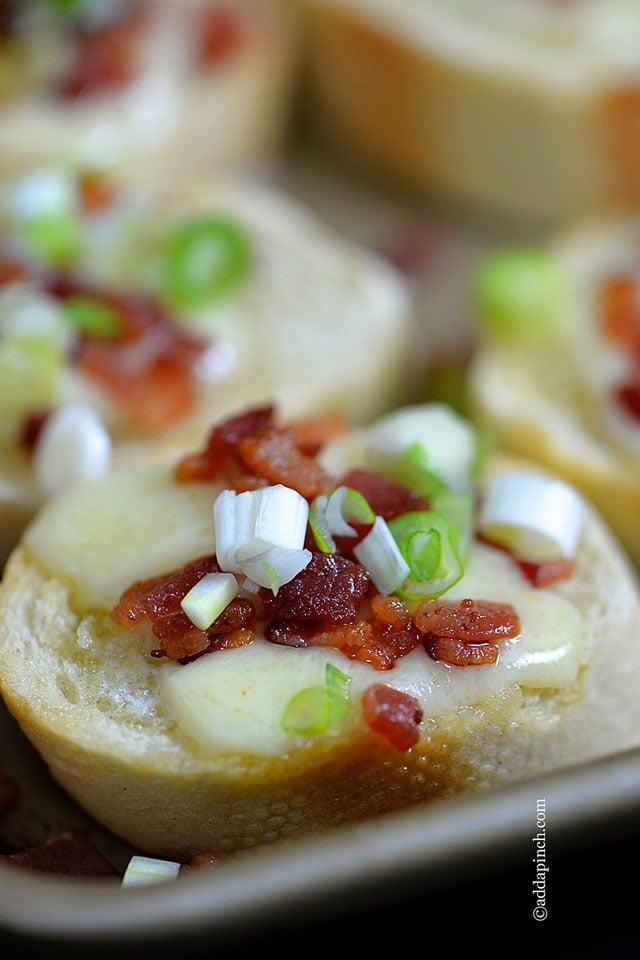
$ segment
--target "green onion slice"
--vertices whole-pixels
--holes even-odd
[[[325,678],[329,704],[329,708],[331,720],[339,723],[345,720],[348,715],[350,707],[350,693],[351,677],[344,673],[328,661],[325,670]]]
[[[462,578],[464,570],[460,546],[460,531],[451,521],[435,510],[406,512],[390,520],[388,525],[410,572],[402,585],[395,591],[399,596],[407,598],[424,597],[438,597]]]
[[[180,862],[172,861],[138,855],[132,855],[121,880],[121,887],[139,886],[174,880],[178,877],[180,870]]]
[[[308,735],[317,734],[323,732],[328,728],[331,718],[330,700],[327,688],[323,686],[313,686],[304,688],[292,697],[285,708],[281,722],[282,727],[285,731]]]
[[[558,328],[558,317],[562,312],[566,291],[566,278],[559,262],[549,253],[542,248],[530,247],[516,247],[490,255],[478,271],[475,283],[475,300],[478,316],[485,332],[499,338],[523,337],[528,339],[549,340]]]
[[[251,253],[249,238],[242,226],[233,219],[221,216],[203,216],[180,222],[168,236],[165,269],[165,280],[168,297],[178,306],[188,308],[197,308],[225,295],[240,282],[248,271]]]
[[[121,329],[122,324],[117,310],[106,303],[95,298],[78,295],[68,298],[63,304],[63,310],[65,318],[72,326],[82,333],[108,338],[117,336]]]
[[[78,225],[72,216],[63,212],[52,212],[29,218],[19,226],[24,239],[34,252],[47,263],[59,267],[67,266],[79,252],[80,244],[80,234]]]
[[[329,493],[317,496],[310,505],[309,524],[319,549],[325,553],[334,553],[336,549],[334,536],[355,537],[357,532],[350,523],[374,523],[375,515],[368,502],[360,491],[343,485]]]

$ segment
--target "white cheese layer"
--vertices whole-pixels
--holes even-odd
[[[446,599],[472,598],[512,603],[520,617],[521,631],[519,637],[501,642],[498,663],[475,667],[457,667],[431,660],[421,647],[400,660],[393,670],[381,672],[326,648],[285,648],[258,639],[246,647],[213,653],[188,664],[158,663],[161,692],[184,733],[194,738],[203,750],[238,751],[277,756],[303,742],[298,735],[285,732],[280,725],[285,705],[298,690],[323,683],[326,662],[331,662],[351,678],[352,722],[358,723],[360,694],[372,683],[390,684],[418,698],[427,717],[488,698],[513,685],[542,689],[562,688],[575,680],[580,662],[583,632],[582,616],[569,601],[547,589],[533,590],[504,552],[476,542],[472,548],[463,579],[447,593]],[[122,475],[88,484],[59,496],[45,507],[26,533],[25,545],[43,568],[69,585],[72,604],[81,613],[110,610],[124,589],[135,581],[175,569],[187,561],[214,551],[212,508],[219,488],[209,484],[175,486],[167,469],[150,468],[136,475]],[[331,729],[325,734],[331,737],[345,728]]]

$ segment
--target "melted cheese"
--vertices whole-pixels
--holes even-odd
[[[277,646],[260,639],[243,648],[218,652],[182,667],[172,663],[157,664],[160,688],[180,727],[206,750],[237,751],[277,755],[300,744],[300,737],[283,731],[279,723],[286,703],[300,689],[322,683],[328,660],[351,677],[352,700],[356,707],[365,688],[375,682],[390,684],[418,698],[427,717],[493,697],[509,687],[560,689],[574,682],[579,669],[583,632],[582,616],[568,600],[550,590],[533,590],[504,553],[477,542],[472,548],[463,579],[446,594],[449,599],[473,598],[512,603],[521,618],[521,635],[501,643],[498,663],[476,667],[457,667],[431,660],[421,647],[399,661],[393,670],[382,673],[325,648],[296,649]],[[177,487],[166,469],[151,468],[134,475],[120,475],[71,490],[49,503],[30,527],[23,542],[42,568],[68,585],[73,606],[81,613],[110,610],[124,589],[138,579],[160,574],[213,550],[212,507],[218,488],[208,484]],[[350,722],[357,722],[358,712],[355,707]]]

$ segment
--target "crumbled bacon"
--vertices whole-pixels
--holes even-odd
[[[208,4],[200,13],[199,21],[199,62],[205,66],[225,63],[232,59],[242,49],[247,37],[247,24],[231,3]]]
[[[23,419],[18,428],[18,444],[28,458],[32,457],[42,429],[47,419],[50,414],[50,410],[34,410]]]
[[[517,636],[520,631],[520,621],[513,605],[466,598],[460,601],[426,600],[420,603],[413,616],[414,623],[424,637],[423,643],[426,651],[434,660],[441,660],[459,666],[470,666],[494,662],[499,654],[498,641]]]
[[[137,421],[141,429],[152,431],[158,430],[187,413],[195,403],[196,391],[194,363],[209,345],[203,340],[180,332],[156,302],[140,296],[115,294],[93,289],[58,275],[50,285],[50,293],[63,300],[78,295],[98,300],[115,311],[120,327],[114,336],[81,334],[78,338],[74,359],[76,366],[99,386]]]
[[[0,855],[0,862],[35,872],[75,878],[112,878],[118,876],[118,872],[107,858],[88,837],[79,832],[68,831],[48,839],[41,843],[13,853]]]
[[[153,635],[159,642],[158,648],[153,652],[154,656],[165,657],[183,662],[210,650],[240,646],[254,639],[255,608],[251,601],[236,597],[208,629],[202,630],[196,627],[182,609],[180,603],[185,594],[206,574],[220,569],[214,556],[206,556],[168,573],[134,583],[122,595],[110,614],[114,621],[128,628],[150,628]]]
[[[296,490],[308,500],[338,485],[336,478],[323,468],[316,458],[303,453],[296,444],[295,433],[291,430],[280,428],[268,428],[241,438],[236,447],[236,455],[248,471],[264,479],[270,484],[282,484]]]
[[[603,286],[601,293],[601,307],[605,334],[627,353],[632,363],[632,369],[626,380],[613,390],[613,400],[632,418],[640,421],[640,291],[636,278],[628,274],[611,276]]]
[[[293,621],[317,621],[333,623],[341,623],[355,619],[361,603],[369,588],[370,580],[364,567],[338,555],[315,554],[309,563],[294,579],[280,587],[276,595],[264,587],[259,592],[266,611],[276,622]]]
[[[238,463],[235,456],[235,448],[241,437],[274,425],[274,409],[272,404],[257,408],[252,408],[245,412],[228,418],[213,428],[209,433],[203,449],[183,456],[176,466],[175,478],[178,483],[199,482],[211,482],[222,476],[233,472],[233,465]]]
[[[428,509],[428,502],[414,491],[396,481],[382,475],[363,469],[359,468],[347,471],[341,478],[340,482],[347,486],[357,490],[364,496],[374,512],[383,517],[387,521],[400,514],[415,510]]]
[[[575,559],[562,557],[549,561],[535,563],[521,560],[516,561],[525,576],[534,587],[541,588],[546,587],[567,579],[572,576],[575,570]]]
[[[423,717],[423,712],[418,701],[410,695],[383,684],[374,684],[365,690],[361,699],[363,718],[370,729],[390,742],[394,748],[403,752],[410,750],[419,741],[420,735],[419,727]]]
[[[144,5],[130,1],[115,18],[96,26],[77,25],[71,36],[72,58],[69,66],[59,85],[59,95],[70,99],[119,90],[131,83],[136,73],[138,52],[146,19]]]

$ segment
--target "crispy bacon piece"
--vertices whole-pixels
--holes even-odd
[[[366,498],[374,513],[383,516],[387,521],[398,515],[411,511],[428,509],[428,501],[405,486],[389,478],[364,469],[359,468],[347,471],[341,478],[341,482],[347,486],[357,490]]]
[[[146,14],[143,4],[130,1],[118,17],[97,27],[86,28],[80,25],[72,35],[73,56],[69,68],[59,84],[59,95],[70,99],[122,89],[132,81],[136,72],[139,46],[146,20]]]
[[[370,579],[364,567],[338,555],[315,554],[309,563],[294,579],[280,587],[276,595],[264,587],[259,592],[266,611],[278,622],[295,620],[340,623],[351,621],[356,618],[361,602],[369,589]]]
[[[186,455],[179,462],[174,476],[178,483],[199,482],[212,482],[223,474],[233,473],[233,464],[237,465],[235,454],[235,446],[242,437],[274,425],[274,409],[272,405],[255,408],[229,418],[217,425],[210,431],[203,449]]]
[[[282,484],[296,490],[308,500],[338,485],[337,478],[324,469],[315,457],[306,454],[297,447],[294,431],[284,428],[268,428],[241,438],[236,447],[236,455],[247,471],[265,479],[270,484]]]
[[[423,712],[418,701],[414,697],[383,684],[374,684],[365,690],[361,699],[363,718],[370,729],[390,742],[396,750],[407,752],[419,741],[420,735],[419,727],[423,717]]]
[[[80,295],[98,300],[114,310],[120,323],[120,330],[113,336],[80,335],[74,358],[76,366],[104,390],[114,402],[130,413],[142,429],[152,432],[160,429],[189,412],[196,400],[195,361],[209,347],[205,341],[179,332],[157,303],[139,296],[107,293],[58,277],[52,285],[50,292],[62,299]]]
[[[199,23],[199,51],[198,58],[201,65],[210,66],[225,63],[234,58],[246,43],[248,26],[238,10],[234,9],[233,3],[217,3],[208,5],[200,12]]]
[[[456,666],[476,666],[496,662],[499,654],[498,644],[494,642],[470,642],[454,637],[440,637],[430,632],[424,635],[423,644],[426,651],[433,660],[440,660]]]
[[[534,587],[543,588],[566,579],[572,576],[575,570],[575,561],[569,558],[562,557],[554,560],[538,563],[519,560],[517,562],[524,575]]]
[[[499,654],[498,641],[517,636],[520,631],[519,617],[511,604],[468,599],[459,601],[435,600],[422,601],[414,613],[413,620],[417,628],[424,637],[423,643],[426,651],[432,658],[460,666],[468,666],[494,662]]]
[[[640,292],[635,278],[627,274],[621,274],[611,278],[603,285],[601,293],[601,306],[604,330],[608,337],[635,353],[640,352]]]
[[[205,556],[169,573],[137,582],[125,590],[109,615],[114,621],[128,628],[150,628],[159,645],[152,655],[184,662],[210,650],[240,646],[254,639],[255,609],[251,601],[236,597],[207,630],[198,629],[181,609],[180,600],[206,573],[220,571],[215,556]]]
[[[0,862],[35,872],[68,877],[103,878],[113,878],[118,876],[116,869],[88,837],[78,832],[69,831],[48,839],[42,843],[14,853],[0,855]]]

